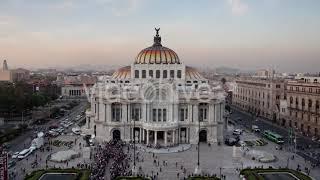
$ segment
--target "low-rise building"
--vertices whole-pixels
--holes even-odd
[[[63,80],[57,84],[61,84],[61,96],[62,96],[66,98],[83,98],[87,97],[86,91],[91,88],[96,82],[98,77],[86,75],[73,75],[71,76],[66,76],[62,78],[60,76],[59,81]]]

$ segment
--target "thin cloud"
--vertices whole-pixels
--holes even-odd
[[[0,26],[10,25],[14,23],[15,23],[16,19],[15,17],[11,16],[0,16]]]
[[[243,15],[248,12],[249,8],[249,6],[241,0],[227,0],[229,4],[231,7],[232,14],[237,15]]]

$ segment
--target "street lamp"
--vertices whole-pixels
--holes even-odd
[[[201,174],[200,161],[200,118],[198,118],[198,154],[197,165],[195,169],[195,174],[201,175],[199,174]]]
[[[134,119],[133,126],[133,140],[134,146],[133,157],[134,161],[132,162],[134,163],[133,166],[132,171],[134,176],[135,175],[137,174],[136,164],[136,160],[135,153],[136,155],[135,150],[136,150],[135,141],[135,121],[138,120],[138,117],[136,113],[134,117],[133,121]]]

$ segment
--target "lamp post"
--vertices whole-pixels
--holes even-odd
[[[198,125],[198,130],[199,128],[198,137],[199,135],[198,140],[198,159],[197,166],[200,166],[200,159],[199,161],[200,157],[200,120],[199,118]]]
[[[134,177],[137,173],[136,164],[136,160],[135,153],[136,155],[135,150],[136,150],[135,141],[135,122],[138,118],[139,117],[135,114],[134,118],[133,121],[134,119],[133,126],[133,140],[134,146],[133,157],[134,161],[132,162],[134,163],[133,166],[132,170]]]
[[[200,118],[198,118],[198,150],[197,154],[198,152],[197,156],[198,154],[197,165],[195,169],[195,174],[199,175],[201,174],[200,161]]]

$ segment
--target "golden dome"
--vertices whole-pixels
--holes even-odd
[[[180,61],[178,55],[172,50],[166,47],[162,46],[161,42],[161,38],[158,33],[158,32],[160,29],[161,28],[155,30],[157,31],[155,38],[154,36],[154,44],[150,47],[143,49],[137,56],[135,60],[135,64],[180,64]]]

